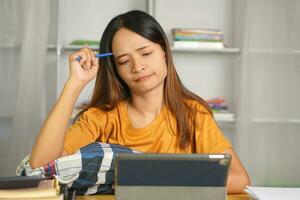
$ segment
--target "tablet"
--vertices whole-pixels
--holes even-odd
[[[227,179],[231,158],[229,154],[120,154],[116,156],[115,165],[115,175],[116,179],[115,186],[115,191],[116,199],[129,200],[135,200],[142,199],[146,200],[163,199],[191,199],[189,200],[198,199],[200,194],[202,200],[209,199],[226,199],[226,187]]]

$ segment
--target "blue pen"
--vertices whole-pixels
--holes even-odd
[[[95,56],[98,58],[107,57],[113,55],[113,53],[103,53],[101,54],[96,54]],[[80,61],[81,59],[81,58],[79,55],[76,59],[76,61]]]

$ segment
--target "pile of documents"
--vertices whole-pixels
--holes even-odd
[[[253,197],[253,198],[261,200],[299,200],[300,198],[300,188],[291,188],[271,187],[260,187],[246,186],[248,187],[244,190],[249,194]]]

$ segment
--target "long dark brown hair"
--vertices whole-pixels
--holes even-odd
[[[100,44],[100,53],[112,52],[112,43],[114,35],[119,29],[124,28],[130,30],[151,41],[160,45],[165,52],[167,67],[167,74],[164,85],[164,102],[176,119],[177,121],[177,135],[179,138],[179,142],[180,148],[184,148],[193,142],[193,134],[195,127],[195,111],[188,106],[185,100],[190,99],[195,100],[202,104],[208,111],[211,114],[208,104],[201,98],[190,91],[182,84],[174,66],[170,45],[165,33],[159,23],[150,15],[142,11],[137,10],[133,10],[117,16],[110,21],[103,34]],[[128,87],[118,74],[116,68],[113,57],[107,57],[99,60],[100,67],[97,74],[95,85],[91,101],[79,114],[92,107],[97,107],[105,111],[113,110],[121,101],[130,99],[131,93]]]

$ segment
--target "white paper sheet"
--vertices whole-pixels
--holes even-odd
[[[300,188],[290,188],[270,187],[262,187],[246,186],[248,187],[244,190],[248,193],[254,197],[260,200],[300,200]]]

